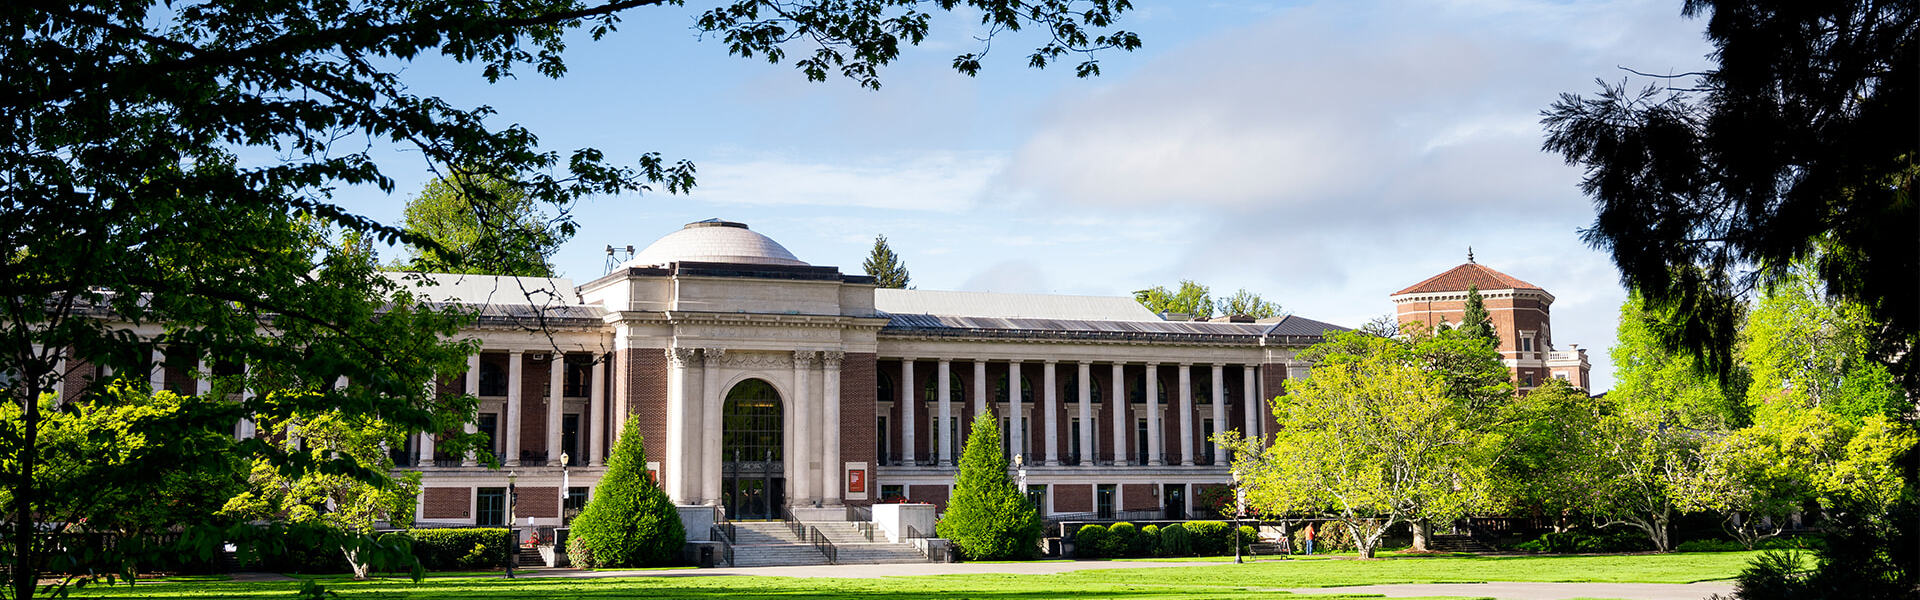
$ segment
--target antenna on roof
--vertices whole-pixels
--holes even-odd
[[[611,273],[620,264],[632,258],[635,251],[633,245],[628,245],[624,246],[624,257],[618,256],[622,249],[608,244],[605,249],[606,256],[603,275]]]
[[[1469,246],[1467,252],[1467,258],[1469,263],[1475,263],[1474,253],[1473,252],[1471,246]]]

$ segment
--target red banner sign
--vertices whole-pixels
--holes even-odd
[[[847,491],[853,493],[865,493],[866,482],[865,481],[866,469],[850,469],[847,473]]]

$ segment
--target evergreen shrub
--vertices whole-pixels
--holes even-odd
[[[1201,556],[1217,556],[1231,553],[1227,523],[1219,521],[1191,521],[1184,524],[1185,528],[1191,536],[1191,543],[1194,551]]]
[[[1149,524],[1141,528],[1135,539],[1135,544],[1129,553],[1135,556],[1161,556],[1160,537],[1161,526]]]
[[[1102,555],[1111,558],[1125,557],[1134,546],[1134,538],[1139,535],[1137,527],[1130,523],[1120,522],[1109,527],[1109,534],[1102,548]]]
[[[431,571],[486,569],[503,566],[508,554],[508,530],[501,528],[452,528],[448,529],[416,529],[405,534],[412,539],[412,550],[424,569]]]
[[[1243,553],[1248,552],[1248,546],[1258,542],[1259,539],[1258,530],[1251,526],[1242,525],[1238,528],[1240,548]]]
[[[1109,535],[1107,527],[1099,524],[1085,524],[1076,532],[1075,541],[1075,551],[1076,557],[1085,558],[1094,558],[1103,556],[1102,550]]]
[[[1193,556],[1193,551],[1190,534],[1182,524],[1175,523],[1161,528],[1159,532],[1160,541],[1159,545],[1161,556]]]
[[[938,534],[953,543],[967,560],[1031,559],[1039,555],[1043,524],[1037,512],[1009,477],[1007,459],[1002,450],[997,420],[989,413],[983,413],[976,418],[966,444],[947,509],[936,527]]]
[[[567,552],[575,565],[587,568],[661,566],[676,563],[687,537],[677,511],[662,489],[648,476],[638,415],[628,419],[625,431],[608,460],[607,466],[586,507],[572,523]]]

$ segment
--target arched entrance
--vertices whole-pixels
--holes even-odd
[[[722,474],[723,478],[722,491],[724,507],[729,520],[778,519],[784,500],[783,444],[784,440],[782,404],[779,394],[771,384],[761,379],[748,379],[737,384],[727,393],[723,408]]]

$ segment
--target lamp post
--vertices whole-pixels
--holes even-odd
[[[1235,497],[1234,502],[1234,524],[1231,538],[1235,549],[1235,564],[1242,564],[1241,541],[1239,537],[1241,519],[1244,512],[1244,492],[1241,487],[1240,472],[1236,469],[1232,473],[1232,485]]]
[[[559,502],[561,522],[560,525],[564,527],[567,523],[566,507],[565,505],[568,498],[570,487],[570,482],[568,468],[570,457],[568,453],[563,452],[560,456],[560,464],[562,468],[562,484],[559,489]]]
[[[508,553],[506,558],[507,578],[515,578],[514,568],[518,558],[519,550],[519,543],[515,521],[515,510],[517,503],[517,490],[516,485],[517,471],[510,471],[506,502],[507,516],[506,523],[509,536]]]
[[[1016,453],[1014,457],[1014,465],[1016,469],[1019,491],[1023,498],[1031,505],[1032,501],[1031,496],[1027,488],[1027,472],[1024,463],[1024,455]]]

